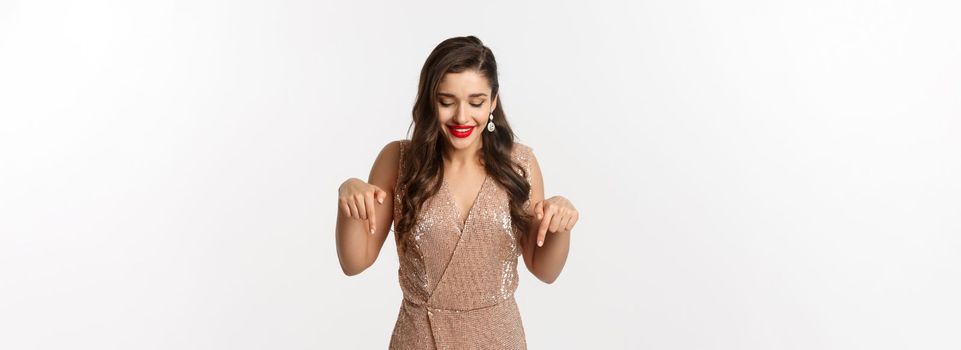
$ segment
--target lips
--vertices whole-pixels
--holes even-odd
[[[465,138],[469,136],[475,128],[475,126],[461,125],[447,125],[448,129],[453,136],[460,138]]]

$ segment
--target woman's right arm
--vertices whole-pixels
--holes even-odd
[[[338,191],[338,210],[336,226],[336,244],[339,262],[344,273],[349,276],[359,274],[375,262],[384,243],[393,221],[393,190],[397,180],[400,152],[399,141],[393,141],[383,148],[373,164],[367,182],[355,178],[351,178],[342,183]]]

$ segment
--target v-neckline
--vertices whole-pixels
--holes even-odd
[[[442,179],[442,186],[453,205],[453,209],[456,220],[455,225],[460,233],[463,233],[466,229],[473,212],[485,188],[490,175],[485,173],[485,177],[479,189],[476,194],[471,206],[468,210],[466,217],[462,218],[459,206],[456,199],[451,191],[450,186],[446,179]]]

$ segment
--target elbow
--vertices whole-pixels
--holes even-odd
[[[364,266],[360,265],[352,266],[348,264],[341,263],[342,272],[347,276],[353,276],[357,275],[366,270],[367,266]]]
[[[354,276],[363,271],[359,269],[352,269],[342,268],[343,272],[346,276]]]
[[[559,273],[555,274],[539,274],[535,275],[539,280],[546,284],[552,284],[556,281],[559,276]]]
[[[364,271],[373,264],[373,261],[367,261],[366,257],[355,255],[341,254],[341,251],[338,251],[338,260],[343,273],[347,276],[354,276]]]
[[[532,263],[528,265],[528,269],[537,279],[546,284],[553,284],[560,275],[561,270],[553,271],[544,271],[543,269],[539,269],[537,265]]]

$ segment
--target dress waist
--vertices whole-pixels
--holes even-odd
[[[513,294],[508,297],[497,301],[497,302],[477,307],[454,308],[448,307],[440,307],[429,302],[425,303],[413,300],[405,295],[403,301],[407,306],[427,310],[429,313],[434,312],[457,313],[473,312],[493,308],[505,303],[516,303]]]

